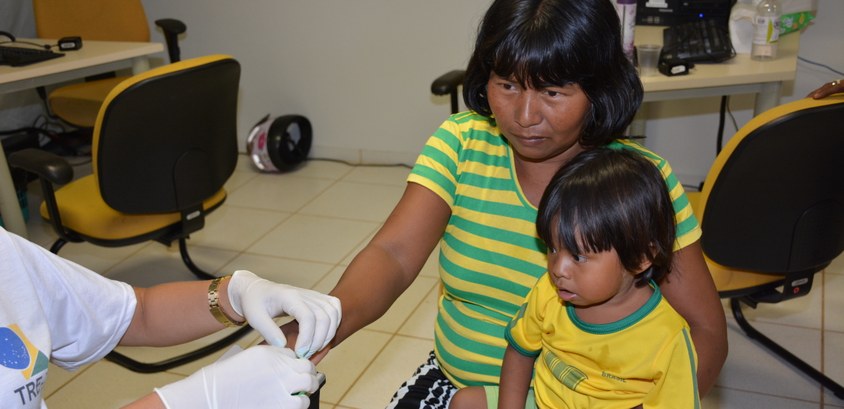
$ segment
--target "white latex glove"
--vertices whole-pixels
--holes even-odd
[[[235,408],[294,408],[305,409],[310,405],[309,397],[304,393],[314,393],[319,386],[314,366],[309,360],[297,358],[293,350],[265,345],[258,345],[204,367],[185,379],[154,390],[168,409],[212,409]]]
[[[341,306],[338,298],[315,291],[277,283],[261,278],[246,270],[237,270],[228,283],[228,294],[231,305],[237,314],[245,317],[251,326],[255,329],[273,346],[286,347],[286,339],[282,331],[272,319],[286,313],[295,318],[299,324],[299,332],[295,347],[296,354],[300,357],[308,358],[325,347],[333,338],[341,319]]]

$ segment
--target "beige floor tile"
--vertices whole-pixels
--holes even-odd
[[[327,188],[333,181],[320,179],[292,176],[285,174],[261,174],[250,180],[242,186],[229,194],[226,202],[235,206],[276,211],[293,212],[298,211]]]
[[[294,171],[295,175],[299,177],[303,177],[333,180],[340,180],[346,175],[355,170],[355,167],[345,164],[331,161],[315,160],[309,160]]]
[[[702,401],[700,406],[704,409],[817,409],[819,404],[813,401],[804,401],[797,399],[792,399],[740,390],[715,387]]]
[[[152,392],[155,387],[171,383],[183,378],[182,376],[167,373],[151,374],[144,375],[130,372],[112,363],[103,361],[95,364],[71,382],[47,398],[46,403],[50,409],[80,409],[103,408],[118,408]]]
[[[727,361],[716,383],[718,386],[764,394],[808,401],[818,402],[820,398],[819,388],[816,384],[763,347],[743,334],[731,317],[728,321],[728,333],[730,349]],[[763,323],[753,323],[756,328],[811,365],[819,365],[820,331]]]
[[[239,269],[248,270],[260,276],[276,282],[304,288],[312,288],[327,275],[333,266],[329,264],[289,259],[253,254],[241,254],[221,269],[226,274],[230,274]]]
[[[358,381],[338,404],[361,409],[381,408],[385,407],[394,393],[403,382],[411,376],[418,366],[424,362],[433,348],[433,341],[399,336],[395,336],[384,349],[371,363]]]
[[[823,287],[815,290],[822,290],[824,295],[824,311],[825,329],[833,331],[844,332],[844,274],[827,274],[824,276]],[[844,366],[844,359],[841,364]]]
[[[321,392],[320,401],[336,404],[350,389],[386,344],[392,336],[388,334],[374,331],[369,331],[364,329],[354,334],[333,350],[317,365],[317,369],[326,374],[327,381]]]
[[[366,327],[368,329],[387,332],[388,333],[395,333],[411,316],[424,299],[437,283],[436,280],[426,277],[418,277],[404,293],[397,299],[386,313],[380,318]]]
[[[437,314],[437,302],[440,296],[439,283],[436,281],[434,287],[430,289],[428,293],[422,301],[404,323],[398,331],[398,334],[403,335],[433,340],[434,332],[434,325]]]
[[[147,242],[145,243],[121,247],[103,247],[88,243],[69,243],[63,246],[58,254],[64,258],[75,262],[101,274],[116,266],[120,262],[147,247],[156,244]]]
[[[336,263],[342,260],[378,227],[378,223],[296,215],[283,222],[248,249],[248,252],[304,260],[329,263]]]
[[[381,185],[360,183],[338,182],[330,187],[300,210],[300,214],[316,216],[336,217],[337,218],[378,222],[383,222],[399,200],[404,190],[404,186]]]
[[[74,371],[68,371],[50,362],[48,372],[48,378],[43,391],[43,396],[48,397],[54,393],[76,377],[85,372],[92,365],[86,365]]]
[[[233,206],[223,206],[212,213],[206,218],[205,225],[202,229],[192,234],[190,240],[190,244],[229,250],[243,251],[292,214],[288,213],[239,207]]]
[[[824,331],[824,345],[823,349],[824,357],[824,363],[823,372],[827,376],[840,385],[844,386],[844,332],[834,331]],[[826,395],[825,402],[844,406],[844,398],[837,398],[830,392],[826,390]]]
[[[227,329],[200,339],[176,346],[155,348],[151,347],[119,347],[115,350],[133,359],[143,362],[157,362],[177,356],[181,354],[187,353],[208,345],[234,332],[234,329]],[[194,372],[202,367],[215,361],[231,347],[227,346],[219,351],[197,360],[169,370],[166,372],[185,376]],[[253,330],[240,339],[234,342],[241,347],[245,348],[251,345],[259,338],[259,334]],[[128,373],[132,373],[127,369],[123,369]]]
[[[147,247],[127,258],[112,268],[104,272],[107,277],[127,282],[133,285],[145,287],[161,283],[182,280],[194,280],[198,279],[182,261],[177,244],[166,247],[157,243],[151,243]],[[206,272],[216,275],[225,275],[220,273],[222,267],[238,254],[234,251],[215,249],[193,245],[189,241],[188,250],[190,255],[195,264]]]
[[[410,173],[410,169],[402,166],[363,166],[356,167],[341,179],[344,181],[353,182],[385,184],[403,187],[406,186],[407,177]]]

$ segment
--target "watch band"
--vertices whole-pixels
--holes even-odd
[[[222,309],[219,304],[219,295],[218,288],[221,281],[229,276],[213,279],[208,288],[208,295],[209,309],[212,315],[215,319],[226,327],[234,327],[243,326],[247,321],[237,321],[228,316]]]

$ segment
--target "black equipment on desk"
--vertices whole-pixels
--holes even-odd
[[[43,49],[21,47],[0,45],[0,65],[23,66],[63,56],[65,55],[62,53],[57,53],[49,50]]]
[[[719,63],[733,58],[736,54],[731,42],[729,31],[727,25],[713,19],[707,19],[693,21],[672,26],[664,29],[663,34],[663,46],[661,60],[679,60],[698,63]]]
[[[733,6],[737,0],[637,0],[636,25],[670,26],[703,19],[714,19],[727,24]]]

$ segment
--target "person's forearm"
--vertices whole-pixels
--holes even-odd
[[[167,409],[163,403],[156,393],[151,393],[121,408],[124,409]]]
[[[223,325],[217,321],[209,311],[208,290],[210,281],[194,281],[169,283],[144,289],[135,288],[138,303],[132,323],[121,341],[121,345],[165,346],[178,344],[197,339],[223,329]],[[218,288],[219,304],[226,315],[238,320],[244,319],[233,311],[228,299],[227,288],[229,279],[223,279]]]
[[[370,245],[358,254],[330,294],[337,297],[341,300],[342,312],[342,318],[332,345],[337,345],[352,334],[381,317],[414,280],[419,271],[404,271],[403,267],[385,250],[375,245]]]
[[[722,367],[726,359],[728,350],[725,337],[720,330],[702,327],[692,329],[691,334],[698,357],[698,363],[697,374],[699,395],[702,397],[706,395],[715,384]]]
[[[505,409],[523,407],[529,390],[533,369],[535,359],[521,354],[508,345],[505,353],[501,370],[498,408]]]
[[[698,357],[698,381],[699,393],[702,398],[714,385],[727,356],[728,350],[725,315],[714,283],[705,262],[699,241],[675,252],[675,261],[671,272],[659,286],[668,301],[689,323],[692,337]]]

